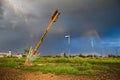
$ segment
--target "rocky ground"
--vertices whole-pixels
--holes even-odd
[[[49,73],[48,74],[44,74],[38,71],[36,72],[24,71],[16,69],[10,68],[0,67],[0,80],[120,80],[120,75],[119,77],[120,73],[118,72],[113,73],[111,72],[107,72],[105,71],[100,73],[102,74],[95,76],[88,76],[82,75],[78,76],[70,75],[57,75]]]

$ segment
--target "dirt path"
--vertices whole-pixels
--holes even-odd
[[[119,74],[117,73],[112,73],[104,72],[100,74],[102,75],[98,76],[80,76],[66,75],[55,75],[50,73],[46,74],[44,74],[40,72],[36,72],[24,71],[16,69],[6,68],[0,67],[0,80],[120,80]]]

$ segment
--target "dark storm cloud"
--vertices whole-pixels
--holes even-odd
[[[109,27],[114,27],[113,25],[117,23],[119,24],[120,20],[120,15],[119,17],[120,11],[120,7],[118,3],[116,1],[112,0],[107,1],[101,0],[97,0],[91,1],[85,0],[81,2],[83,3],[80,3],[80,1],[76,3],[76,0],[72,2],[71,3],[71,6],[67,9],[65,6],[66,10],[65,10],[66,15],[64,16],[67,22],[68,21],[69,21],[67,26],[69,27],[69,32],[73,34],[73,35],[75,34],[77,35],[79,31],[80,34],[84,33],[83,34],[87,32],[91,29],[95,29],[99,32],[101,33],[103,31],[107,31],[105,30],[111,28]],[[72,5],[72,4],[76,4],[74,5]],[[79,6],[77,5],[78,3],[79,5]],[[70,2],[69,4],[70,5]],[[79,38],[79,35],[78,36]]]
[[[52,53],[53,52],[58,53],[62,51],[64,51],[66,43],[65,44],[66,39],[64,37],[65,35],[70,34],[73,39],[82,38],[80,37],[94,36],[98,38],[104,37],[108,37],[119,36],[119,31],[115,30],[120,27],[120,1],[118,0],[57,0],[10,0],[12,1],[11,3],[7,2],[9,0],[4,0],[4,2],[1,7],[1,3],[0,5],[0,16],[2,13],[3,18],[0,22],[0,35],[1,39],[0,42],[0,49],[5,49],[3,48],[9,49],[10,46],[14,48],[17,48],[17,51],[19,51],[26,47],[35,46],[37,42],[40,38],[45,29],[49,23],[50,17],[52,13],[55,9],[59,9],[61,13],[60,18],[59,16],[58,20],[53,26],[47,35],[41,47],[40,52],[48,53]],[[118,31],[111,36],[108,35],[113,33],[110,31]],[[3,45],[6,47],[2,47],[1,45]]]
[[[2,18],[3,12],[2,5],[2,1],[0,1],[0,20]]]

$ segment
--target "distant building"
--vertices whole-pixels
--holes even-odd
[[[66,58],[66,52],[65,54],[64,52],[59,55],[64,58],[65,56]]]
[[[10,51],[9,50],[8,56],[11,57],[12,56],[12,52]]]
[[[12,56],[12,52],[10,50],[8,53],[4,52],[0,52],[0,57],[11,57]]]
[[[22,58],[24,56],[21,54],[15,54],[11,56],[17,58]]]
[[[8,57],[9,53],[1,52],[0,53],[0,57]]]

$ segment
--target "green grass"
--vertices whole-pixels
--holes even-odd
[[[40,71],[42,71],[44,73],[48,73],[49,72],[57,74],[72,74],[76,75],[79,74],[79,71],[75,68],[71,66],[68,64],[48,64],[44,65],[40,67]]]
[[[87,62],[93,64],[97,64],[95,63],[102,64],[120,64],[120,58],[82,58],[78,57],[70,58],[49,58],[39,57],[41,58],[37,58],[34,62],[38,63],[36,62],[41,63],[47,63],[45,62],[50,63],[82,63]]]
[[[19,65],[24,63],[25,59],[26,58],[17,59],[19,58],[0,58],[0,64],[1,62],[0,66],[5,67],[11,67],[15,68],[19,66]]]
[[[40,71],[44,73],[51,73],[60,75],[60,74],[64,75],[62,74],[78,75],[88,75],[93,76],[91,75],[96,75],[96,73],[94,73],[94,70],[107,71],[115,71],[120,72],[120,71],[119,67],[111,67],[108,65],[116,65],[120,66],[120,58],[82,58],[78,57],[72,58],[45,58],[42,57],[38,58],[34,61],[33,62],[34,66],[23,66],[24,61],[25,63],[25,58],[17,59],[19,58],[0,58],[0,67],[10,67],[19,69],[23,70],[36,71]],[[44,65],[38,66],[35,64],[41,64],[40,63]]]

